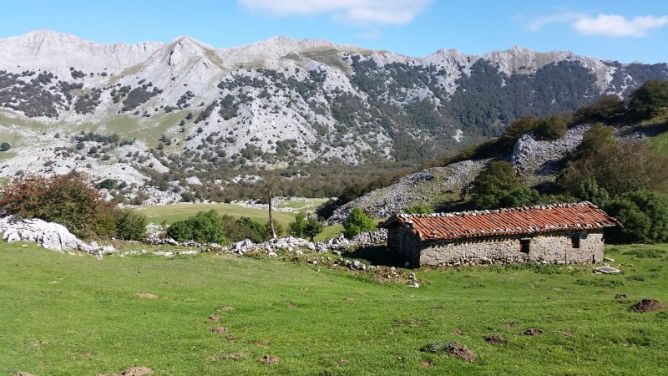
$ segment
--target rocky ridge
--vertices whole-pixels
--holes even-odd
[[[151,176],[169,174],[173,180],[159,190],[189,192],[191,176],[203,184],[220,184],[205,177],[208,171],[237,171],[240,177],[247,168],[283,169],[302,163],[326,164],[336,162],[357,164],[380,160],[417,160],[457,149],[499,133],[505,124],[524,113],[542,114],[570,110],[605,92],[624,96],[648,78],[668,78],[668,65],[619,64],[562,51],[538,52],[518,47],[479,56],[466,55],[456,50],[441,50],[422,58],[314,40],[299,41],[280,37],[242,47],[219,49],[188,37],[179,37],[168,43],[103,44],[48,30],[41,30],[0,40],[0,140],[12,140],[12,149],[0,168],[0,176],[11,178],[25,173],[56,174],[75,169],[89,174],[97,181],[114,178],[132,187],[133,198],[145,196],[138,191],[150,184]],[[120,138],[113,142],[101,141],[114,133]],[[86,139],[80,131],[95,133]],[[156,198],[156,203],[173,198]]]

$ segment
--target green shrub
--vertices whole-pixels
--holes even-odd
[[[626,110],[624,101],[616,95],[612,94],[609,95],[605,95],[593,102],[578,109],[574,116],[574,122],[579,123],[596,122],[605,121],[615,116],[623,114]]]
[[[560,138],[564,136],[567,130],[567,123],[562,117],[556,116],[551,116],[546,118],[542,118],[536,121],[533,130],[534,137],[538,140],[555,140]]]
[[[344,229],[343,233],[346,238],[351,238],[361,233],[371,231],[375,229],[375,225],[373,220],[366,215],[362,209],[358,208],[353,208],[345,220],[343,224]]]
[[[262,242],[268,240],[270,237],[265,226],[261,223],[246,217],[235,218],[226,214],[223,218],[225,235],[229,240],[235,242],[248,239],[256,243]]]
[[[473,203],[477,209],[493,209],[507,207],[513,207],[534,204],[540,201],[540,196],[536,190],[523,186],[511,164],[504,161],[492,161],[476,178],[473,183]]]
[[[632,93],[630,97],[629,108],[635,115],[641,118],[650,118],[665,112],[668,107],[668,81],[662,80],[648,80],[639,88]]]
[[[324,225],[317,217],[313,216],[309,216],[309,217],[305,224],[303,232],[304,236],[308,237],[310,241],[314,241],[314,238],[323,231]]]
[[[229,242],[225,235],[224,226],[224,217],[214,210],[204,212],[199,212],[193,217],[173,223],[167,230],[167,236],[178,241],[195,241],[205,243],[214,243],[223,244]]]
[[[523,136],[525,134],[533,132],[534,129],[539,119],[533,116],[526,116],[514,121],[508,125],[505,129],[501,139],[507,140],[513,143]]]
[[[603,188],[599,187],[595,179],[593,178],[588,178],[581,183],[578,191],[576,194],[577,197],[583,200],[589,201],[597,206],[602,208],[608,203],[610,198],[608,192]]]
[[[307,223],[305,214],[302,211],[296,214],[294,221],[289,224],[288,233],[293,236],[302,238],[303,236],[304,238],[306,223]]]
[[[115,236],[117,239],[128,240],[143,240],[145,237],[146,225],[147,223],[146,216],[131,209],[119,209],[114,212],[115,222]]]
[[[0,152],[4,152],[10,150],[11,146],[9,143],[5,142],[4,142],[0,144]]]
[[[47,221],[61,224],[75,235],[82,238],[111,237],[116,233],[113,205],[104,201],[99,194],[87,181],[83,175],[75,172],[67,174],[48,178],[40,177],[29,177],[16,181],[6,187],[0,200],[0,211],[4,215],[14,215],[20,218],[37,218]]]
[[[668,197],[655,192],[641,190],[637,191],[628,192],[612,200],[605,208],[606,212],[618,219],[624,227],[611,230],[607,236],[612,242],[627,243],[657,243],[668,242]]]
[[[417,204],[410,207],[406,208],[405,212],[408,214],[427,214],[432,212],[433,211],[430,206]]]
[[[606,190],[611,196],[619,195],[627,192],[641,189],[652,190],[662,192],[668,190],[668,158],[659,154],[644,144],[635,144],[631,146],[627,144],[598,140],[579,147],[574,153],[574,157],[560,173],[557,179],[557,184],[567,192],[577,195],[583,182],[589,179],[594,179],[599,187]]]
[[[98,188],[101,189],[115,189],[118,185],[118,181],[114,179],[105,179],[98,184]]]

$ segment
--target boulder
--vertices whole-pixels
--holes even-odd
[[[3,234],[3,239],[10,243],[20,241],[34,242],[47,249],[61,252],[68,251],[80,251],[96,255],[108,254],[114,252],[113,247],[107,246],[101,247],[94,243],[89,244],[79,239],[74,235],[63,225],[51,222],[47,222],[40,219],[18,219],[11,216],[0,219],[0,230]]]

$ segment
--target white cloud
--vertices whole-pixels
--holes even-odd
[[[540,16],[532,19],[528,24],[528,29],[531,31],[537,31],[548,25],[556,23],[563,23],[572,22],[585,16],[580,13],[574,12],[558,12],[560,13],[549,14],[551,15]]]
[[[637,17],[629,20],[622,16],[618,15],[611,15],[601,14],[594,18],[584,17],[574,22],[571,26],[581,34],[588,35],[599,35],[611,37],[639,37],[646,36],[649,30],[656,29],[668,24],[668,16],[658,17],[649,16]]]
[[[568,23],[572,29],[582,35],[595,35],[609,37],[641,37],[646,36],[649,31],[653,29],[659,28],[668,24],[668,16],[654,17],[656,16],[641,16],[628,19],[621,15],[599,14],[594,17],[576,12],[561,12],[534,18],[529,22],[527,26],[530,31],[537,31],[548,25],[558,23]]]
[[[241,5],[252,10],[265,12],[278,16],[287,16],[296,15],[300,16],[319,15],[327,15],[335,19],[362,25],[400,25],[409,23],[423,10],[430,4],[432,0],[238,0]]]

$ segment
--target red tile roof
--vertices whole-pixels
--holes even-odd
[[[448,240],[487,237],[494,236],[526,235],[551,232],[596,230],[608,227],[620,226],[619,222],[588,201],[579,203],[536,206],[494,210],[410,215],[404,214],[397,214],[386,221],[381,227],[387,227],[396,222],[407,226],[423,240]]]

